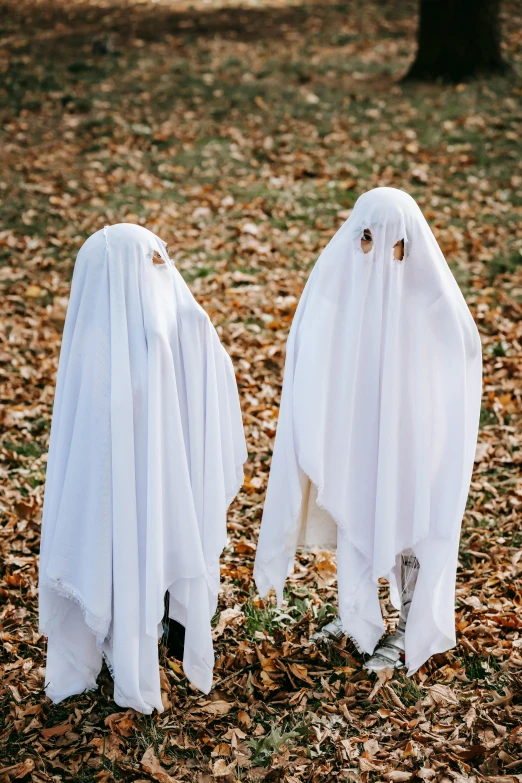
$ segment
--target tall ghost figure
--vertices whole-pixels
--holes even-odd
[[[255,580],[262,595],[275,588],[279,602],[299,543],[337,547],[340,628],[366,653],[372,653],[385,630],[378,600],[378,578],[389,577],[394,603],[403,592],[402,633],[386,640],[370,668],[398,664],[403,658],[411,675],[431,656],[455,645],[454,598],[459,536],[473,465],[481,399],[481,347],[478,331],[457,284],[419,207],[409,195],[394,188],[376,188],[360,197],[348,219],[322,253],[311,274],[295,314],[288,342],[279,421],[255,565]],[[408,571],[416,578],[415,590],[407,587]],[[403,244],[398,260],[394,248]]]
[[[40,631],[48,637],[46,692],[54,702],[94,687],[104,656],[114,678],[115,703],[145,713],[162,709],[157,648],[167,590],[170,595],[170,616],[185,626],[184,671],[193,684],[206,693],[211,687],[214,659],[210,622],[217,603],[220,554],[226,542],[226,510],[242,483],[246,453],[237,388],[232,364],[205,312],[195,301],[159,238],[143,227],[122,223],[97,232],[82,246],[76,262],[61,351],[53,415],[43,516],[40,573]]]

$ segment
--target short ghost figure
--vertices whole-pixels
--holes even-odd
[[[167,253],[165,243],[145,228],[121,223],[97,232],[82,246],[76,262],[61,351],[52,425],[43,518],[40,572],[40,631],[48,637],[46,691],[54,702],[94,687],[104,656],[114,679],[115,703],[145,713],[162,709],[158,656],[166,591],[170,596],[170,616],[185,626],[184,672],[192,683],[206,693],[211,687],[214,658],[210,623],[217,603],[220,554],[226,542],[226,510],[242,483],[246,452],[236,382],[232,364],[205,312],[196,302]]]
[[[481,347],[477,329],[456,282],[419,207],[409,195],[394,188],[377,188],[359,197],[351,215],[324,250],[310,276],[295,315],[288,342],[279,421],[255,565],[255,579],[262,596],[275,587],[279,602],[298,546],[309,545],[337,549],[339,620],[327,629],[332,634],[345,631],[363,653],[375,653],[367,668],[376,669],[404,664],[411,675],[431,656],[455,645],[454,599],[459,536],[473,465],[481,399]],[[378,598],[378,579],[389,578],[393,603],[402,611],[397,632],[375,648],[385,631]]]

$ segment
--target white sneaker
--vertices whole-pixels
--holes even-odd
[[[405,663],[405,633],[400,624],[396,632],[385,637],[376,649],[370,659],[363,665],[367,670],[376,672],[387,668],[398,669],[404,667]]]
[[[343,637],[345,635],[341,624],[341,620],[338,616],[336,619],[326,625],[319,631],[312,635],[311,641],[316,643],[324,641],[326,642],[331,641],[340,641]]]

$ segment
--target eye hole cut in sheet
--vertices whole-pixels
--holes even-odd
[[[369,253],[373,248],[373,239],[371,230],[369,228],[365,228],[361,238],[361,248],[364,254]],[[402,261],[404,258],[404,240],[400,239],[393,247],[393,256],[395,260]]]

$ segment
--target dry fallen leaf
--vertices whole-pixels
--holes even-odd
[[[309,677],[308,672],[306,667],[300,664],[290,663],[288,667],[291,673],[298,679],[308,683],[308,684],[312,685],[314,684],[313,680]]]
[[[225,777],[231,774],[236,766],[235,760],[228,764],[226,762],[224,759],[220,758],[215,761],[212,767],[212,773],[215,778]]]
[[[37,285],[31,285],[26,288],[26,289],[25,293],[26,297],[35,298],[42,296],[43,291],[42,288]]]
[[[26,759],[22,762],[6,767],[0,768],[0,775],[4,776],[6,780],[20,780],[24,778],[34,770],[35,764],[32,759]]]
[[[72,724],[63,724],[47,728],[42,729],[40,733],[43,739],[48,739],[52,737],[56,737],[61,736],[67,732],[71,731],[73,727]]]
[[[209,703],[200,707],[199,709],[209,715],[222,716],[228,714],[233,707],[233,704],[222,700],[217,700]]]
[[[143,755],[140,762],[145,772],[147,772],[152,778],[160,783],[176,783],[174,778],[171,777],[162,767],[154,752],[153,748],[149,746]]]
[[[377,694],[386,683],[393,677],[394,671],[393,669],[389,669],[387,668],[377,672],[377,676],[376,681],[373,688],[368,697],[368,701],[372,701]]]
[[[214,640],[218,638],[222,635],[226,628],[244,621],[244,615],[239,609],[233,608],[229,608],[224,610],[220,613],[218,622],[213,631],[213,638]]]
[[[174,659],[168,659],[167,662],[168,667],[174,672],[179,675],[183,677],[184,677],[184,672],[180,664]]]
[[[131,737],[137,728],[136,719],[136,713],[132,710],[128,710],[122,713],[114,713],[105,719],[105,725],[118,734],[123,737]]]
[[[427,688],[433,700],[438,704],[457,704],[457,698],[453,690],[442,684],[437,684]]]

